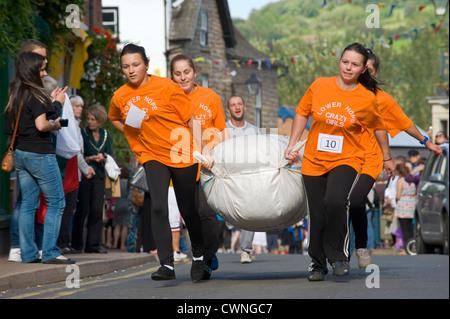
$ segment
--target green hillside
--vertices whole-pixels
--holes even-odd
[[[234,19],[234,24],[253,46],[284,63],[289,70],[288,74],[280,79],[279,84],[280,105],[296,105],[307,88],[317,77],[337,75],[338,69],[338,57],[343,48],[350,43],[359,42],[372,48],[381,59],[380,79],[388,85],[382,88],[392,95],[411,119],[421,127],[428,127],[431,120],[430,108],[425,101],[426,96],[435,96],[436,83],[445,82],[448,86],[448,78],[439,78],[439,63],[441,54],[448,51],[448,13],[443,17],[436,16],[431,1],[403,0],[370,1],[364,0],[335,0],[280,0],[252,12],[248,20]]]

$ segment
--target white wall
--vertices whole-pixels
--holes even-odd
[[[154,74],[159,74],[165,78],[167,75],[167,66],[165,54],[167,39],[166,32],[167,32],[164,0],[102,0],[102,7],[119,7],[119,39],[121,43],[118,45],[119,51],[128,41],[144,47],[150,60],[149,73]]]

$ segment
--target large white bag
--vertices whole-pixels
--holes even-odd
[[[201,180],[207,201],[211,208],[224,219],[233,225],[246,230],[264,232],[279,231],[295,224],[308,215],[307,200],[302,177],[300,172],[303,149],[299,153],[301,158],[290,166],[286,166],[287,162],[284,155],[289,139],[288,137],[279,135],[246,135],[230,139],[216,146],[211,153],[215,163],[211,172],[202,168]]]
[[[62,127],[59,131],[56,140],[56,154],[57,154],[65,158],[69,159],[78,154],[81,150],[78,137],[78,125],[77,121],[74,116],[73,109],[68,95],[66,93],[65,97],[65,101],[62,110],[62,119],[68,119],[68,127]]]

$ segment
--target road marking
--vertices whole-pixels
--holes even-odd
[[[22,299],[27,298],[34,297],[48,293],[53,293],[64,290],[68,290],[55,294],[54,296],[46,297],[41,297],[44,299],[54,299],[59,297],[66,296],[92,288],[91,287],[81,288],[75,288],[69,289],[65,286],[60,288],[54,288],[33,292],[11,297],[5,299]],[[96,284],[99,287],[104,287],[115,283],[111,281],[116,281],[130,278],[146,274],[155,271],[159,268],[159,264],[158,266],[134,273],[120,276],[119,277],[102,279],[86,282],[81,281],[79,286],[87,286]]]

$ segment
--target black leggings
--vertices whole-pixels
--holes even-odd
[[[355,249],[363,248],[367,248],[367,242],[368,238],[367,231],[367,227],[368,223],[367,218],[366,207],[365,209],[367,195],[368,195],[376,180],[369,175],[365,174],[361,174],[350,196],[350,207],[349,211],[350,215],[350,220],[352,223],[353,229],[355,233]]]
[[[310,215],[309,244],[308,251],[312,261],[311,268],[316,271],[327,273],[327,258],[330,263],[341,260],[348,260],[349,256],[348,249],[349,234],[348,229],[348,199],[358,175],[355,169],[347,165],[343,165],[335,168],[323,175],[319,176],[311,176],[303,175],[304,183],[308,200]]]
[[[203,256],[203,244],[202,229],[199,215],[196,209],[196,178],[198,170],[198,163],[185,168],[175,168],[169,167],[157,161],[152,161],[144,163],[151,201],[151,223],[153,235],[158,251],[158,255],[161,265],[168,265],[173,266],[174,261],[173,258],[172,235],[168,215],[168,191],[170,179],[172,180],[178,207],[187,227],[191,242],[193,257],[199,257]]]
[[[210,266],[214,256],[218,249],[220,244],[219,233],[220,233],[219,226],[219,222],[216,214],[208,204],[201,183],[197,182],[198,186],[197,187],[198,211],[201,221],[203,233],[204,247],[204,251],[205,265]]]

